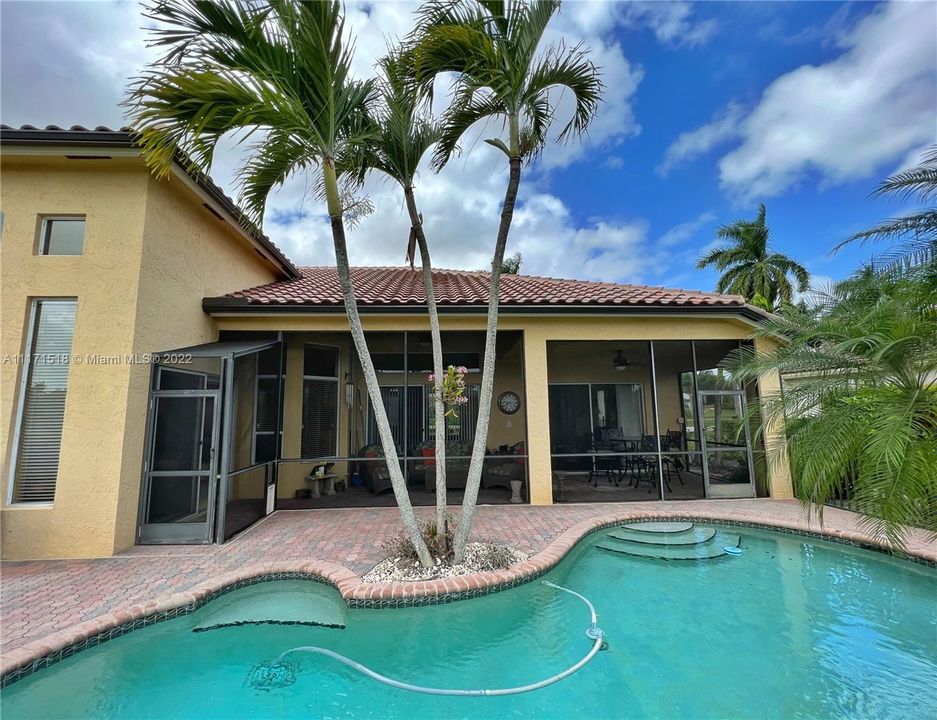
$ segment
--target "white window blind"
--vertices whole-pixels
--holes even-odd
[[[305,378],[303,385],[303,426],[301,448],[303,458],[331,457],[336,455],[338,401],[338,385],[337,380]]]
[[[29,355],[23,368],[26,375],[19,421],[12,499],[13,503],[50,502],[54,500],[59,460],[69,369],[77,304],[75,300],[35,300],[29,332]]]
[[[307,459],[337,456],[337,433],[339,404],[338,352],[336,348],[311,345],[305,345],[304,357],[303,400],[301,451],[302,457]]]

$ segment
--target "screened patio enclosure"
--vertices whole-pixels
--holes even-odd
[[[394,506],[389,463],[379,442],[374,409],[348,332],[292,332],[274,333],[223,332],[219,342],[159,354],[152,371],[138,536],[139,542],[221,542],[275,510]],[[549,470],[536,476],[540,487],[552,485],[552,502],[587,502],[751,497],[765,494],[764,450],[753,442],[746,409],[758,399],[752,386],[741,386],[722,363],[741,343],[737,340],[669,340],[635,341],[547,340],[546,381],[538,396],[548,399]],[[394,441],[397,462],[413,505],[435,505],[436,465],[429,334],[422,332],[369,332],[367,338]],[[519,330],[498,332],[495,380],[479,496],[481,504],[530,502],[531,490],[524,337]],[[466,367],[466,401],[446,422],[448,505],[462,502],[479,408],[480,369],[483,363],[483,332],[452,331],[443,333],[444,364]]]
[[[547,352],[549,387],[551,457],[554,502],[639,501],[643,500],[754,497],[763,480],[757,472],[749,424],[746,419],[747,405],[754,400],[754,388],[741,386],[721,364],[730,353],[740,347],[739,341],[698,340],[694,341],[659,340],[653,341],[549,341]]]
[[[157,353],[152,368],[137,540],[144,543],[201,543],[222,542],[272,510],[277,468],[277,440],[280,420],[279,405],[282,360],[281,343],[276,339],[230,340]]]
[[[220,543],[274,510],[396,505],[388,464],[379,441],[375,413],[348,333],[223,333],[220,342],[158,353],[152,371],[137,541],[144,543]],[[435,505],[435,420],[429,375],[432,364],[428,333],[369,333],[367,337],[396,447],[397,460],[413,504]],[[499,333],[494,395],[479,497],[480,504],[528,501],[521,333]],[[477,418],[484,339],[482,332],[444,332],[444,364],[466,368],[466,402],[446,421],[448,503],[462,502]],[[503,406],[499,401],[504,394],[516,396],[517,404]]]
[[[395,505],[389,469],[379,437],[373,403],[368,395],[358,358],[348,333],[290,333],[285,337],[287,361],[282,446],[279,465],[276,507],[286,509]],[[413,505],[435,505],[435,418],[431,383],[432,357],[428,332],[371,332],[366,337],[394,440],[396,456]],[[481,504],[527,501],[526,425],[522,399],[508,414],[499,408],[499,398],[507,392],[523,398],[523,349],[521,333],[498,333],[494,390],[479,497]],[[462,502],[479,410],[480,376],[483,360],[484,334],[476,332],[444,332],[443,337],[443,366],[465,367],[465,402],[446,418],[446,449],[447,503]],[[316,481],[317,473],[327,477]]]

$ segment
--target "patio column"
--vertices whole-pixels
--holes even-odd
[[[524,330],[524,359],[525,399],[527,420],[528,464],[530,501],[531,505],[549,505],[553,503],[552,484],[552,472],[550,451],[549,402],[548,388],[546,332],[538,328]]]
[[[794,497],[791,472],[785,439],[785,427],[783,419],[775,419],[765,425],[764,436],[767,471],[770,495],[774,499],[789,499]],[[759,397],[763,405],[770,398],[779,396],[782,391],[780,375],[776,371],[760,376],[758,383]],[[770,342],[760,338],[754,340],[756,353],[766,351]]]

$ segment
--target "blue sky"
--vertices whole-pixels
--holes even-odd
[[[565,2],[546,41],[584,42],[601,68],[607,85],[605,100],[588,138],[569,147],[549,147],[525,176],[508,251],[521,250],[527,273],[706,289],[714,287],[715,273],[695,270],[695,259],[712,244],[718,225],[754,215],[759,201],[766,204],[775,247],[804,263],[821,284],[846,276],[874,250],[855,246],[831,257],[830,250],[841,239],[903,209],[899,203],[868,200],[869,191],[886,175],[913,162],[922,150],[937,142],[937,7],[934,3],[720,2]],[[146,49],[138,5],[126,2],[26,3],[0,3],[3,123],[122,125],[118,103],[127,79],[153,57]],[[502,156],[478,140],[499,133],[498,127],[484,127],[467,139],[464,154],[436,176],[424,168],[416,188],[436,266],[481,269],[490,258],[506,175]],[[272,197],[264,230],[300,264],[334,263],[327,223],[309,188],[314,178],[297,176]],[[401,264],[409,225],[397,190],[375,178],[366,185],[377,210],[348,235],[354,264]],[[356,73],[368,74],[389,40],[411,28],[414,2],[349,2],[347,27],[357,37]],[[234,195],[233,173],[245,150],[231,141],[220,154],[211,174]],[[569,106],[561,96],[559,115]]]
[[[710,19],[718,24],[717,37],[691,47],[661,43],[650,27],[617,29],[616,33],[630,56],[645,68],[636,97],[635,115],[642,128],[639,135],[606,152],[597,174],[592,164],[581,163],[553,172],[549,188],[566,201],[582,222],[594,216],[625,221],[646,217],[651,238],[662,238],[678,220],[695,225],[679,248],[701,248],[712,242],[717,226],[733,219],[754,216],[758,201],[765,202],[775,247],[807,265],[821,280],[842,278],[871,254],[872,248],[851,247],[831,256],[834,244],[901,208],[900,204],[868,200],[875,183],[906,160],[900,150],[867,171],[833,184],[815,169],[807,168],[801,180],[775,194],[738,195],[721,186],[718,162],[725,143],[675,167],[663,177],[655,170],[678,135],[708,123],[734,101],[748,107],[756,105],[767,87],[778,78],[805,65],[819,66],[836,61],[843,53],[838,40],[863,19],[883,9],[874,3],[803,2],[799,3],[699,3],[693,9],[700,22]],[[696,271],[688,261],[684,269],[675,266],[647,279],[653,282],[711,287],[716,277],[712,271]],[[931,143],[937,139],[937,36],[931,35],[930,95],[921,99],[930,102]],[[937,10],[931,4],[929,13],[932,27]],[[613,167],[601,167],[608,157],[614,157]]]

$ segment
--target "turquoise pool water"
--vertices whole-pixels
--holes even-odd
[[[192,628],[228,613],[219,603],[247,590],[234,591],[191,615],[156,624],[78,654],[5,688],[0,703],[3,720],[22,718],[563,718],[937,718],[937,572],[871,552],[790,535],[732,528],[741,532],[742,555],[702,561],[670,562],[611,554],[594,547],[607,533],[597,532],[578,546],[547,578],[590,597],[611,645],[575,676],[535,693],[503,698],[454,698],[419,695],[385,687],[323,657],[295,655],[298,672],[294,685],[261,691],[246,682],[251,668],[298,644],[322,645],[354,658],[391,677],[424,685],[456,687],[503,687],[533,682],[565,668],[587,653],[588,612],[579,600],[535,581],[512,590],[442,606],[393,610],[348,610],[344,615],[345,629],[282,625],[235,626],[194,633]],[[296,591],[295,581],[262,585],[274,604],[278,588]],[[248,604],[256,614],[257,597]]]

